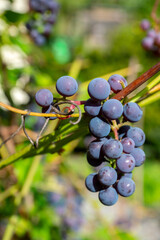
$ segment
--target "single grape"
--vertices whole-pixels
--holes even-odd
[[[78,88],[78,86],[77,81],[73,78],[69,76],[63,76],[59,78],[56,83],[56,88],[59,94],[61,94],[63,96],[68,97],[73,95],[77,92]]]
[[[100,117],[95,117],[91,119],[89,123],[89,129],[92,135],[98,138],[100,138],[108,136],[108,135],[110,132],[110,126],[108,122],[106,122],[106,120]]]
[[[105,161],[104,157],[103,159],[99,158],[100,159],[96,159],[92,157],[91,158],[89,151],[87,153],[87,160],[90,165],[94,167],[97,167],[101,165],[103,161]]]
[[[145,37],[142,41],[142,47],[146,50],[152,50],[152,49],[154,45],[154,39],[151,37]]]
[[[92,192],[96,192],[102,190],[103,188],[103,187],[100,183],[97,177],[97,173],[93,173],[89,175],[88,175],[85,181],[85,184],[88,190]]]
[[[126,137],[127,133],[127,132],[131,127],[128,125],[123,125],[123,126],[119,128],[118,133],[119,139]]]
[[[115,169],[111,167],[107,166],[102,168],[101,168],[98,173],[98,178],[99,182],[106,186],[110,186],[114,184],[116,182],[117,178],[117,173]]]
[[[123,154],[117,159],[116,164],[118,170],[124,173],[128,173],[132,171],[134,169],[135,165],[135,161],[134,157],[130,154]]]
[[[145,154],[143,150],[139,148],[134,148],[132,152],[131,153],[132,157],[133,156],[135,160],[135,165],[136,167],[140,166],[144,163],[145,159]]]
[[[124,116],[127,120],[131,122],[135,122],[139,121],[142,117],[143,113],[142,110],[138,104],[133,102],[128,102],[130,103],[126,103],[123,108],[123,112]]]
[[[127,86],[127,82],[125,78],[122,76],[118,74],[115,74],[111,76],[110,77],[108,80],[109,83],[112,91],[115,93],[117,93],[123,89],[122,85],[126,86],[125,87]]]
[[[128,197],[132,195],[134,193],[135,189],[135,185],[134,181],[130,178],[126,177],[122,177],[118,182],[116,187],[117,191],[120,195],[124,197]]]
[[[150,23],[147,19],[143,19],[141,22],[140,26],[142,30],[147,31],[150,27]]]
[[[111,99],[107,100],[103,105],[102,108],[102,112],[104,115],[106,117],[111,120],[114,120],[119,118],[119,116],[120,118],[123,112],[123,106],[120,101],[119,101],[115,99]]]
[[[155,30],[154,29],[150,29],[147,33],[147,37],[150,37],[154,40],[156,38],[157,34]]]
[[[139,147],[143,145],[145,141],[145,135],[142,129],[141,129],[137,127],[133,127],[129,129],[127,133],[127,137],[132,138],[135,143],[135,147]]]
[[[96,116],[100,113],[101,107],[101,103],[100,101],[96,101],[92,99],[88,99],[85,104],[84,107],[85,112],[91,116]]]
[[[41,89],[36,93],[35,97],[36,103],[42,107],[49,107],[53,101],[53,94],[49,91],[51,90],[45,89]]]
[[[92,158],[97,159],[103,158],[102,149],[102,145],[108,140],[105,138],[100,138],[102,139],[97,139],[93,141],[89,144],[89,153]]]
[[[135,142],[130,138],[128,137],[126,137],[122,139],[121,142],[121,143],[123,147],[123,152],[126,153],[131,153],[133,150],[135,146]]]
[[[56,114],[54,111],[50,111],[52,110],[52,105],[51,105],[47,107],[42,107],[42,113],[49,113]],[[50,117],[49,120],[53,120],[57,119],[57,117]],[[60,111],[60,110],[59,106],[55,107]]]
[[[114,205],[118,200],[118,195],[116,191],[113,187],[109,187],[109,188],[102,190],[99,192],[99,199],[101,203],[105,205],[110,206]]]
[[[116,159],[120,157],[122,153],[123,149],[122,144],[117,140],[113,139],[109,139],[108,141],[104,143],[102,149],[105,156],[110,159]]]
[[[88,87],[88,92],[91,98],[95,99],[96,100],[104,100],[109,96],[110,92],[110,86],[109,84],[105,79],[101,78],[97,78],[93,79],[89,84]]]
[[[43,46],[46,42],[46,38],[42,35],[40,34],[35,38],[34,39],[35,44],[39,46]]]

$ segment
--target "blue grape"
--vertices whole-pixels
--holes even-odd
[[[104,79],[102,78],[96,78],[94,79],[89,83],[88,88],[88,92],[91,98],[95,99],[96,100],[100,100],[100,101],[104,100],[109,96],[110,92],[110,87],[109,83]]]
[[[146,50],[152,50],[154,45],[154,39],[151,37],[145,37],[142,41],[142,47]]]
[[[36,93],[35,97],[36,103],[42,107],[49,107],[53,101],[53,94],[49,91],[51,90],[45,89],[41,89]]]
[[[124,173],[123,176],[125,177],[132,178],[132,172],[128,172],[130,173]]]
[[[135,143],[135,147],[139,147],[143,145],[145,141],[145,135],[142,129],[141,129],[137,127],[133,127],[129,129],[127,133],[127,137],[132,138]]]
[[[122,177],[118,182],[116,187],[117,191],[120,195],[124,197],[128,197],[132,195],[134,193],[135,189],[135,185],[134,181],[130,178],[126,177]]]
[[[102,168],[101,168],[98,173],[98,178],[99,182],[106,186],[110,186],[114,184],[116,182],[117,178],[117,173],[115,169],[111,167],[107,166]]]
[[[113,139],[109,139],[108,141],[104,143],[102,148],[103,150],[104,155],[108,158],[111,159],[115,159],[120,157],[122,153],[123,149],[122,144],[117,140]]]
[[[138,104],[133,102],[130,102],[125,104],[123,109],[123,113],[126,119],[131,122],[135,122],[139,121],[142,117],[143,113],[142,110]]]
[[[115,99],[111,99],[107,100],[103,105],[102,108],[102,112],[104,115],[106,117],[111,120],[113,120],[117,119],[122,116],[123,111],[123,107],[120,101],[119,101]]]
[[[103,158],[102,150],[100,149],[102,149],[102,145],[103,145],[106,140],[107,142],[107,139],[102,138],[98,140],[99,139],[97,139],[93,141],[89,144],[89,153],[92,158],[97,159]]]
[[[122,139],[121,142],[121,143],[123,147],[123,152],[126,153],[131,153],[133,150],[135,146],[135,142],[130,138],[128,137],[126,137]]]
[[[143,19],[141,22],[140,26],[142,30],[146,31],[147,30],[150,28],[150,23],[147,19]]]
[[[113,187],[109,187],[109,188],[102,190],[99,192],[99,199],[101,203],[105,205],[110,206],[114,205],[118,200],[118,195],[116,191]]]
[[[122,76],[118,74],[115,74],[111,76],[108,80],[109,83],[112,91],[115,93],[117,93],[123,89],[121,83],[122,81],[124,85],[127,86],[127,82],[125,78]]]
[[[123,154],[117,159],[116,163],[117,169],[122,172],[127,173],[131,172],[134,169],[135,165],[135,161],[134,157],[130,154]]]
[[[101,165],[104,160],[105,162],[105,159],[103,158],[98,158],[100,159],[93,158],[90,154],[88,150],[87,155],[87,160],[90,165],[94,167],[97,167]]]
[[[78,88],[78,86],[77,81],[73,78],[69,76],[63,76],[59,78],[56,83],[56,88],[59,94],[61,94],[63,96],[68,97],[73,95],[77,92]]]
[[[108,122],[106,122],[106,120],[100,117],[95,117],[91,119],[89,123],[89,129],[92,135],[98,138],[100,138],[108,136],[108,135],[110,132],[110,126]]]
[[[119,139],[126,137],[127,133],[127,132],[131,127],[128,125],[122,125],[124,126],[120,127],[118,131]]]
[[[101,103],[100,101],[96,101],[92,99],[88,99],[85,104],[84,107],[85,112],[91,116],[96,116],[100,113],[101,107]]]
[[[93,173],[89,175],[88,175],[85,181],[85,184],[88,190],[92,192],[96,192],[99,191],[103,189],[103,187],[100,183],[97,176],[97,173]]]
[[[47,107],[43,107],[42,109],[42,113],[48,113],[57,114],[53,111],[51,111],[52,107],[52,105],[51,105]],[[57,117],[50,117],[49,120],[53,120],[57,119]],[[59,106],[55,107],[59,110],[60,110]]]
[[[133,156],[135,160],[135,165],[136,167],[140,166],[144,163],[145,159],[145,154],[143,150],[139,148],[134,148],[132,152],[131,153],[132,157]]]

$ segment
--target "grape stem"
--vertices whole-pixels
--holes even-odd
[[[111,128],[114,134],[116,140],[119,140],[118,133],[118,131],[116,131],[120,128],[119,127],[117,124],[116,120],[112,120],[112,124]]]

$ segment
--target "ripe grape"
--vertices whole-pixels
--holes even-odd
[[[146,31],[147,30],[150,28],[150,23],[147,19],[143,19],[141,22],[140,26],[142,30]]]
[[[89,153],[91,157],[95,159],[99,159],[103,157],[102,151],[101,150],[102,146],[107,139],[101,138],[102,139],[97,139],[93,141],[89,144]]]
[[[42,107],[49,107],[53,101],[53,94],[49,91],[51,90],[45,89],[41,89],[36,93],[35,97],[36,103]]]
[[[113,187],[109,187],[109,188],[102,190],[99,192],[99,200],[100,200],[102,204],[109,206],[111,206],[115,204],[118,200],[118,195],[116,191]]]
[[[124,125],[120,127],[118,131],[119,139],[126,137],[127,132],[131,127],[128,125]]]
[[[117,178],[117,173],[114,168],[107,166],[102,168],[101,168],[98,173],[98,178],[99,182],[106,186],[110,186],[114,184],[116,182]]]
[[[126,103],[123,108],[123,113],[126,119],[131,122],[136,122],[140,120],[143,114],[142,110],[138,104],[133,102],[128,102],[130,103]]]
[[[123,149],[122,144],[117,140],[113,139],[109,139],[108,141],[104,143],[102,148],[103,150],[104,155],[108,158],[111,159],[115,159],[121,156]]]
[[[77,92],[78,88],[78,86],[77,81],[73,78],[69,76],[63,76],[59,78],[56,83],[56,88],[59,94],[61,94],[63,96],[68,97],[73,95]]]
[[[111,128],[108,122],[106,122],[106,120],[100,117],[95,117],[91,119],[89,125],[89,129],[92,135],[98,138],[106,137],[110,132],[110,128]]]
[[[147,37],[150,37],[154,40],[156,36],[157,35],[155,30],[154,29],[150,29],[147,33]]]
[[[96,100],[104,100],[109,96],[110,92],[110,86],[109,84],[105,79],[101,78],[97,78],[93,79],[89,84],[88,87],[88,92],[91,98],[95,99]]]
[[[121,142],[121,143],[123,147],[123,152],[126,153],[131,153],[135,146],[135,145],[134,141],[130,138],[128,137],[126,137],[122,139]]]
[[[128,197],[132,195],[134,193],[135,189],[135,185],[134,181],[130,178],[126,177],[121,177],[121,178],[118,182],[116,187],[117,191],[120,195],[124,197]]]
[[[145,37],[142,41],[142,47],[146,50],[152,50],[154,45],[154,39],[151,37]]]
[[[111,120],[114,120],[119,118],[119,116],[120,118],[123,112],[123,107],[120,101],[119,101],[115,99],[109,99],[111,100],[107,100],[103,105],[102,108],[102,112],[104,115],[106,117]]]
[[[135,143],[135,147],[139,147],[143,145],[145,141],[145,135],[142,129],[141,129],[137,127],[133,127],[129,129],[127,133],[127,137],[132,138]]]
[[[133,156],[135,160],[135,165],[136,167],[140,166],[144,163],[145,159],[145,154],[143,150],[139,148],[134,148],[132,152],[131,153],[132,157]]]
[[[101,165],[104,159],[105,161],[105,159],[98,158],[100,159],[98,159],[91,157],[89,151],[87,153],[87,160],[90,165],[94,167],[97,167]]]
[[[112,91],[115,93],[117,93],[123,89],[121,82],[126,86],[127,86],[127,82],[125,78],[122,76],[118,74],[115,74],[111,76],[108,80],[109,83]]]
[[[93,174],[88,175],[85,181],[85,184],[88,190],[92,192],[96,192],[102,190],[103,188],[103,187],[98,180],[97,175],[97,173],[91,173]]]
[[[123,154],[117,159],[116,163],[117,169],[122,172],[127,173],[131,172],[134,169],[135,165],[135,161],[134,157],[130,154]]]
[[[85,104],[84,107],[85,112],[91,116],[96,116],[100,113],[101,107],[101,103],[100,101],[96,101],[92,99],[88,99]]]

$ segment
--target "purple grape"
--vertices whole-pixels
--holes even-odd
[[[91,116],[96,116],[100,113],[101,107],[101,103],[100,101],[96,101],[92,99],[88,99],[85,104],[84,107],[85,112]]]
[[[34,42],[37,44],[35,45],[42,46],[46,43],[46,39],[43,35],[39,34],[35,39],[34,37]]]
[[[156,38],[157,34],[155,30],[154,29],[150,29],[147,33],[147,37],[150,37],[154,40]]]
[[[130,154],[123,154],[117,159],[116,164],[118,170],[124,173],[128,173],[132,171],[134,169],[135,165],[135,161],[134,157]]]
[[[103,158],[102,149],[101,151],[102,147],[103,144],[105,144],[103,143],[107,141],[107,139],[102,138],[98,140],[98,139],[95,140],[90,143],[89,148],[89,153],[92,158],[97,159]]]
[[[53,111],[51,111],[52,107],[52,105],[51,105],[47,107],[43,107],[42,109],[42,113],[50,113],[57,114]],[[49,120],[53,120],[57,119],[57,117],[50,117]],[[60,111],[60,110],[59,106],[55,107]]]
[[[130,178],[126,177],[122,177],[118,182],[116,187],[117,191],[120,195],[124,197],[128,197],[132,195],[134,193],[135,189],[135,185],[134,181]]]
[[[73,95],[77,92],[78,88],[78,86],[77,81],[73,78],[69,76],[63,76],[59,78],[56,83],[56,88],[59,94],[61,94],[63,96],[68,97]]]
[[[44,29],[43,34],[47,36],[49,36],[51,34],[53,26],[50,24],[48,23],[44,25]]]
[[[53,13],[49,14],[46,18],[47,19],[45,19],[48,24],[52,24],[52,25],[56,22],[57,16],[55,13]]]
[[[127,137],[132,138],[135,143],[135,147],[139,147],[143,145],[145,141],[145,135],[142,129],[141,129],[137,127],[133,127],[129,129],[127,133]]]
[[[109,187],[109,188],[102,190],[99,192],[99,199],[101,203],[105,205],[110,206],[114,205],[118,200],[118,195],[116,191],[113,187]]]
[[[131,153],[132,157],[133,156],[135,160],[135,166],[138,167],[142,165],[144,163],[145,159],[145,154],[143,150],[139,148],[134,148],[132,152]]]
[[[114,168],[107,166],[102,168],[101,168],[98,173],[98,176],[97,176],[100,183],[106,186],[110,186],[114,184],[117,180],[117,173]]]
[[[124,173],[123,176],[125,177],[132,178],[132,172],[128,173]]]
[[[89,84],[88,87],[88,92],[91,98],[95,99],[96,100],[104,100],[109,96],[110,92],[110,86],[109,84],[105,79],[101,78],[97,78],[93,79]]]
[[[111,120],[113,120],[117,119],[122,116],[123,111],[123,107],[120,101],[119,101],[115,99],[111,99],[107,100],[103,105],[102,108],[102,112],[104,115],[106,117]]]
[[[103,161],[104,160],[106,159],[102,158],[104,159],[98,158],[100,159],[96,159],[92,157],[91,158],[89,151],[87,153],[87,160],[90,165],[94,167],[97,167],[101,165]]]
[[[111,76],[108,80],[109,83],[112,91],[115,93],[117,93],[123,89],[121,83],[122,81],[123,83],[125,86],[125,87],[127,86],[127,82],[125,78],[122,76],[118,74],[115,74]]]
[[[36,93],[35,97],[36,103],[42,107],[49,107],[53,101],[53,94],[49,91],[51,90],[45,89],[41,89]]]
[[[151,37],[145,37],[142,41],[142,47],[146,50],[152,50],[152,49],[154,45],[154,39]]]
[[[131,122],[135,122],[139,121],[142,117],[143,113],[142,110],[138,104],[133,102],[128,102],[130,103],[126,103],[123,108],[123,112],[124,116],[127,120]]]
[[[123,149],[122,144],[117,140],[113,139],[109,139],[108,141],[104,143],[102,149],[105,156],[110,159],[116,159],[120,157],[122,153]]]
[[[108,135],[110,132],[110,126],[108,122],[102,118],[100,117],[95,117],[91,119],[89,125],[89,129],[92,135],[98,138],[100,138],[108,136]]]
[[[96,192],[102,190],[103,188],[103,187],[100,183],[97,176],[97,173],[93,173],[89,175],[88,175],[86,179],[85,180],[85,184],[88,190],[92,192]]]
[[[127,132],[131,127],[128,125],[122,125],[124,126],[120,127],[118,131],[119,139],[126,137],[127,133]]]
[[[141,22],[140,26],[142,30],[147,31],[150,27],[150,23],[147,19],[143,19]]]
[[[126,153],[131,153],[133,150],[135,146],[135,145],[134,141],[130,138],[128,137],[126,137],[122,139],[121,142],[121,143],[123,147],[123,152]]]

